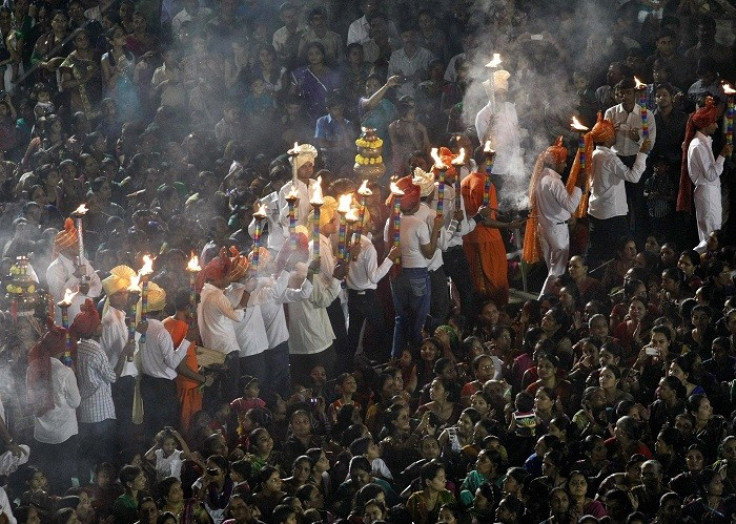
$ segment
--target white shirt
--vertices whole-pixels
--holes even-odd
[[[377,284],[389,271],[393,263],[387,256],[379,266],[377,262],[377,252],[372,242],[367,236],[361,235],[360,240],[361,250],[356,260],[351,260],[349,270],[346,279],[346,284],[348,289],[359,291],[370,289],[377,289]]]
[[[8,519],[8,524],[17,524],[17,520],[14,516],[12,512],[12,508],[6,492],[4,488],[0,487],[0,505],[2,508],[2,512]]]
[[[197,309],[197,319],[201,337],[205,347],[214,350],[227,354],[240,350],[237,339],[233,322],[239,322],[245,317],[242,309],[234,309],[222,290],[207,282],[202,289],[200,303]]]
[[[492,140],[492,146],[496,153],[492,170],[492,174],[510,174],[513,161],[520,156],[520,140],[518,116],[514,104],[508,102],[500,103],[496,100],[495,109],[490,101],[476,114],[475,125],[478,138],[483,145],[488,139]],[[493,118],[493,126],[490,125]]]
[[[280,251],[289,235],[288,226],[288,220],[286,229],[281,221],[280,215],[279,194],[275,191],[260,200],[261,204],[265,207],[266,216],[262,228],[268,227],[268,232],[266,246],[271,252],[276,253]],[[251,221],[248,227],[248,234],[254,239],[256,220],[254,217]]]
[[[254,356],[264,352],[269,347],[267,335],[260,306],[256,305],[251,295],[245,310],[243,319],[237,322],[233,321],[237,341],[240,349],[239,352],[240,357]],[[231,304],[240,302],[245,286],[239,283],[235,283],[230,286],[228,296]]]
[[[357,42],[357,43],[364,44],[370,40],[370,26],[365,15],[364,15],[351,23],[348,30],[347,45]],[[388,24],[389,34],[391,38],[398,39],[398,33],[393,22],[389,20]]]
[[[641,107],[636,104],[631,112],[626,112],[623,108],[623,104],[619,104],[610,108],[605,111],[605,118],[619,125],[616,135],[616,143],[612,148],[619,156],[633,156],[638,153],[640,146],[644,139],[642,131]],[[653,111],[648,111],[647,119],[650,139],[653,145],[656,139],[656,125]],[[631,129],[639,129],[639,141],[637,142],[630,139],[628,135]]]
[[[437,246],[427,265],[429,271],[435,271],[443,265],[442,250],[446,249],[447,237],[447,230],[442,226],[438,235]],[[414,214],[418,218],[423,219],[426,223],[430,231],[432,230],[435,217],[437,216],[436,210],[429,207],[426,203],[422,202],[420,205],[419,210]]]
[[[466,213],[463,199],[459,197],[460,208],[463,212],[463,218],[459,222],[453,219],[453,215],[456,207],[456,192],[455,187],[446,184],[444,191],[444,215],[447,232],[443,231],[443,244],[440,250],[445,251],[451,247],[462,247],[463,243],[462,237],[475,229],[476,224],[474,219],[468,218]],[[437,198],[435,197],[431,203],[431,208],[436,211],[437,205]],[[461,171],[466,169],[462,167]]]
[[[693,183],[697,186],[711,185],[720,188],[720,175],[723,173],[725,158],[719,155],[716,159],[712,150],[712,137],[705,135],[698,130],[689,145],[687,154],[688,170],[689,175]]]
[[[400,240],[399,244],[401,257],[401,265],[405,268],[427,268],[429,261],[422,253],[420,245],[428,245],[431,239],[430,232],[425,221],[413,215],[405,215],[402,213],[400,221]],[[390,217],[386,222],[384,230],[384,239],[388,246],[393,244],[393,212]]]
[[[106,354],[113,369],[117,367],[118,360],[128,340],[129,335],[126,323],[126,317],[124,312],[113,307],[109,307],[107,312],[102,319],[102,329],[101,345]],[[138,371],[134,362],[127,361],[123,366],[123,370],[120,376],[138,376]],[[136,332],[136,341],[140,335]],[[135,351],[139,351],[137,347]]]
[[[283,270],[277,279],[261,279],[259,286],[251,295],[251,300],[260,307],[262,316],[268,339],[269,348],[273,348],[289,340],[289,332],[286,321],[283,304],[309,299],[312,291],[312,283],[305,279],[300,289],[289,288],[290,273]]]
[[[314,354],[322,352],[331,346],[335,337],[326,309],[337,297],[341,291],[340,281],[328,275],[319,274],[313,276],[312,283],[313,287],[312,292],[308,300],[290,303],[288,307],[289,315],[289,350],[291,354]]]
[[[309,186],[297,178],[296,187],[299,198],[297,205],[296,213],[297,225],[302,225],[309,227],[308,220],[308,216],[312,208],[309,202],[313,195],[313,191],[317,184],[316,180],[309,179]],[[289,225],[289,209],[286,197],[291,191],[293,185],[291,180],[283,185],[278,194],[281,224],[286,231],[288,237]]]
[[[602,220],[625,215],[629,212],[626,198],[625,181],[636,183],[640,180],[646,166],[647,155],[643,153],[637,153],[635,162],[631,169],[626,167],[612,150],[599,145],[595,149],[592,154],[592,181],[588,209],[588,213],[595,218]]]
[[[538,211],[538,220],[541,227],[548,228],[563,223],[570,219],[571,215],[577,208],[580,202],[582,194],[581,188],[574,187],[572,194],[569,194],[558,173],[552,169],[545,167],[543,170],[542,176],[534,192],[536,199]]]
[[[34,439],[41,443],[52,444],[59,444],[64,442],[74,435],[78,434],[78,427],[76,409],[80,404],[81,398],[73,370],[63,364],[59,359],[51,357],[50,361],[51,365],[51,375],[53,407],[40,417],[35,417],[34,426]]]
[[[46,271],[46,275],[49,291],[55,303],[63,300],[66,288],[74,292],[79,291],[80,279],[75,276],[76,266],[75,262],[60,253],[57,258],[53,260]],[[96,298],[101,294],[102,290],[101,280],[86,258],[82,258],[82,262],[89,287],[87,294],[76,293],[68,310],[70,325],[80,310],[81,306],[87,298]],[[60,326],[62,325],[61,308],[54,307],[55,323]]]
[[[427,72],[429,64],[434,58],[430,51],[420,46],[417,46],[413,55],[408,56],[404,47],[393,52],[390,57],[388,67],[388,77],[395,75],[399,75],[408,79],[397,85],[396,97],[407,96],[415,96],[416,89],[420,81],[415,75],[418,72]]]
[[[140,346],[143,374],[156,378],[162,378],[173,380],[177,377],[177,367],[186,356],[190,341],[184,338],[178,348],[174,349],[172,337],[159,319],[148,319],[148,327],[146,333],[145,343]]]

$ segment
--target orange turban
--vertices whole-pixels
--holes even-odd
[[[78,241],[78,232],[74,225],[74,221],[70,218],[66,218],[64,225],[64,229],[57,234],[55,238],[54,248],[57,253],[65,249],[76,245]]]
[[[718,112],[713,97],[708,96],[705,105],[690,115],[686,127],[685,138],[682,145],[682,149],[683,153],[682,157],[680,178],[676,206],[677,211],[684,211],[689,213],[692,208],[692,198],[693,188],[692,181],[689,174],[687,158],[689,147],[691,142],[695,136],[696,131],[704,128],[716,121]]]
[[[231,262],[223,246],[219,252],[200,272],[197,277],[196,288],[199,293],[207,280],[220,280],[224,278],[230,270]]]
[[[414,208],[420,200],[421,190],[419,186],[414,184],[411,174],[399,179],[396,183],[397,187],[405,193],[401,198],[401,207],[402,211]],[[391,198],[393,198],[393,194]]]
[[[230,253],[233,255],[230,259],[230,268],[227,274],[228,279],[233,281],[241,279],[246,273],[250,263],[248,257],[240,254],[235,246],[230,246]]]
[[[592,172],[592,155],[594,142],[604,142],[615,137],[615,128],[613,122],[604,119],[602,113],[598,112],[596,125],[584,136],[584,142],[585,170],[582,174],[581,157],[581,152],[578,148],[566,186],[568,193],[571,193],[577,184],[578,177],[582,175],[586,177],[586,183],[584,192],[577,210],[574,215],[579,218],[585,216],[587,212],[588,194],[590,187]]]

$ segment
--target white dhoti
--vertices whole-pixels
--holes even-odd
[[[722,224],[722,208],[720,184],[704,184],[695,186],[693,195],[696,212],[696,219],[698,231],[699,244],[693,249],[702,254],[706,249],[706,245],[708,237],[712,231],[720,229]]]
[[[565,273],[569,257],[569,230],[566,222],[561,223],[539,224],[537,229],[539,242],[543,257],[548,268],[548,275],[542,287],[540,294],[542,295],[551,291],[555,279]]]

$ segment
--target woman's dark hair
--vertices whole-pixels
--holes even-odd
[[[322,54],[324,60],[325,58],[326,61],[327,55],[326,50],[324,45],[321,43],[317,41],[313,41],[306,44],[305,49],[305,53],[307,53],[308,52],[310,48],[317,48]]]
[[[492,485],[488,482],[483,482],[478,488],[482,496],[488,500],[490,506],[495,506],[495,493]]]
[[[121,470],[119,475],[119,479],[121,484],[126,491],[130,490],[128,484],[134,481],[136,477],[142,473],[141,467],[130,465],[125,465]]]
[[[351,459],[349,465],[349,473],[353,474],[355,470],[361,470],[370,473],[372,469],[371,466],[370,461],[366,458],[362,456],[358,456]]]
[[[408,409],[404,404],[398,403],[394,403],[386,410],[384,418],[386,427],[390,433],[394,423],[398,418],[401,412]]]
[[[365,505],[369,501],[378,497],[382,492],[385,496],[385,490],[377,483],[371,482],[361,487],[356,493],[354,499],[355,504],[359,507]]]
[[[436,380],[440,382],[445,390],[448,394],[447,398],[448,402],[458,402],[459,399],[458,396],[459,391],[455,384],[451,381],[440,377],[435,377],[432,381]]]
[[[688,374],[688,378],[692,381],[693,377],[693,369],[695,358],[695,353],[689,352],[685,354],[677,356],[673,361],[685,373]]]
[[[656,439],[661,440],[669,446],[673,448],[675,456],[679,456],[680,446],[681,448],[682,437],[679,431],[675,428],[666,424],[660,431]]]
[[[461,415],[464,414],[468,415],[473,425],[473,426],[478,422],[481,420],[481,415],[475,408],[469,407],[464,409],[461,413]]]
[[[217,465],[223,472],[225,477],[228,477],[230,472],[230,464],[226,458],[219,455],[210,455],[207,459],[207,461],[211,461]]]
[[[666,385],[668,385],[674,392],[677,399],[681,400],[685,400],[686,396],[686,389],[677,377],[671,376],[667,376],[662,379]]]
[[[627,243],[631,242],[635,242],[634,238],[627,235],[623,235],[618,238],[615,243],[615,248],[616,258],[618,258],[619,253],[623,251]]]
[[[171,519],[175,523],[179,522],[175,514],[169,511],[165,511],[158,516],[157,520],[157,524],[166,524],[167,521]]]
[[[700,256],[695,250],[685,250],[680,253],[680,257],[687,257],[695,268],[697,270],[700,266],[701,261]]]
[[[524,513],[525,508],[524,504],[519,499],[512,495],[510,495],[501,500],[500,505],[504,505],[510,512],[514,513],[515,517],[514,522],[518,522]]]
[[[267,464],[267,465],[262,466],[257,475],[257,480],[261,490],[265,487],[266,483],[273,474],[274,473],[279,473],[278,469],[273,466]]]
[[[437,475],[440,470],[445,470],[446,466],[441,462],[437,460],[432,460],[424,464],[421,468],[420,475],[422,483],[422,488],[426,487],[426,481],[434,479]]]
[[[719,473],[713,469],[705,468],[700,473],[697,479],[697,483],[698,489],[702,497],[707,500],[708,494],[708,489],[709,485],[713,480]]]
[[[445,370],[447,368],[454,365],[453,361],[445,357],[441,357],[434,363],[433,371],[435,375],[441,375]]]
[[[699,393],[693,394],[688,397],[686,401],[686,408],[687,412],[695,417],[694,412],[697,412],[700,407],[700,405],[703,400],[708,398],[706,394]]]
[[[306,483],[298,488],[295,495],[303,504],[309,501],[314,490],[318,489],[316,485],[310,483]]]
[[[293,506],[284,504],[280,504],[274,508],[273,513],[272,511],[270,522],[276,524],[280,524],[287,520],[291,515],[296,515],[296,510]]]
[[[158,489],[161,495],[162,499],[166,499],[168,496],[171,488],[178,483],[181,484],[181,480],[176,477],[171,476],[165,478],[159,482]]]

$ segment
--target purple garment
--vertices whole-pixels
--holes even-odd
[[[292,74],[292,81],[297,88],[297,95],[305,101],[307,111],[313,124],[320,116],[325,114],[326,109],[325,105],[326,101],[326,97],[328,93],[340,87],[339,76],[335,71],[330,70],[324,79],[319,79],[311,72],[307,66],[296,69]]]

